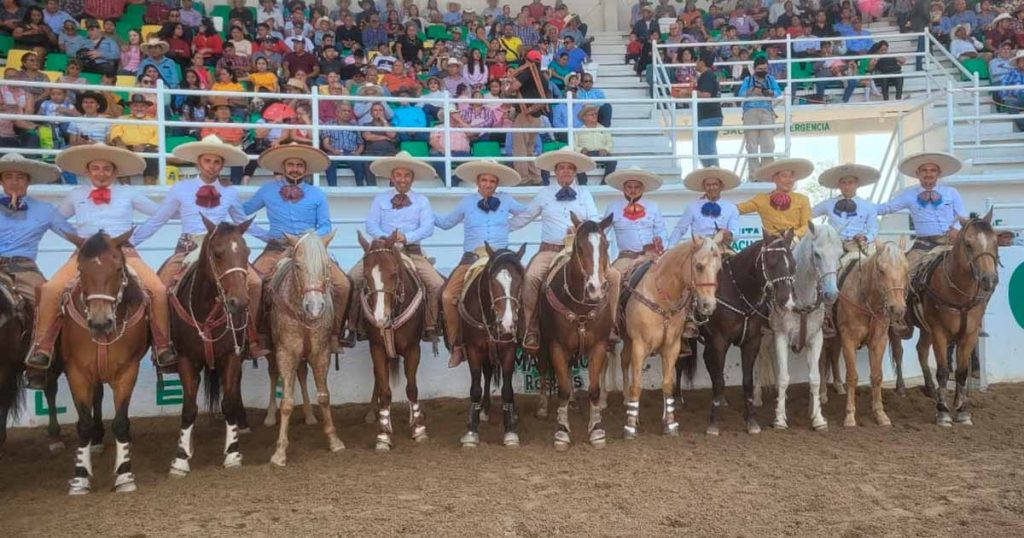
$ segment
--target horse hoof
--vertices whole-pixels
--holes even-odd
[[[754,423],[750,424],[748,424],[747,430],[748,434],[752,435],[756,435],[761,433],[762,429],[761,428],[758,424]]]
[[[252,433],[252,431],[250,427],[247,427],[243,428],[239,428],[238,433],[240,435],[247,435]]]
[[[571,443],[571,439],[568,432],[562,431],[557,431],[554,436],[554,440],[555,448],[559,450],[563,450],[568,449]]]
[[[844,427],[856,427],[857,423],[854,415],[853,414],[849,414],[845,417],[844,422]]]
[[[674,421],[673,422],[666,424],[663,429],[663,434],[667,436],[673,437],[677,437],[679,434],[679,423]]]
[[[828,424],[826,420],[820,418],[820,422],[816,421],[812,422],[812,429],[815,431],[824,431],[828,429]]]
[[[934,390],[930,387],[926,386],[922,386],[920,389],[923,395],[928,398],[934,398]]]
[[[784,430],[788,429],[788,423],[785,421],[776,420],[773,424],[773,428],[776,429],[780,430]]]
[[[417,443],[427,441],[428,437],[427,433],[426,426],[421,425],[416,427],[413,431],[412,435],[412,439]]]
[[[375,409],[369,409],[364,417],[364,422],[367,424],[375,424],[378,418]]]
[[[392,449],[392,445],[386,442],[378,441],[375,446],[375,450],[378,452],[388,452]]]
[[[595,429],[590,433],[589,440],[590,444],[595,448],[604,448],[606,444],[606,434],[605,430],[601,429]]]
[[[68,495],[73,496],[79,496],[91,493],[91,488],[89,478],[73,478],[69,483]]]
[[[837,395],[845,395],[846,391],[844,385],[840,384],[834,384],[833,387]]]
[[[310,426],[319,424],[318,423],[318,421],[316,417],[312,415],[305,417],[305,424]]]
[[[172,478],[183,478],[188,476],[190,472],[190,465],[188,461],[180,459],[175,459],[172,463],[171,467],[169,471],[169,476]]]
[[[462,448],[476,448],[479,444],[479,434],[472,432],[467,432],[460,440]]]
[[[952,426],[952,420],[949,413],[943,412],[937,413],[936,422],[937,426],[948,428]]]
[[[94,444],[90,446],[90,452],[95,455],[103,454],[104,450],[104,446],[101,444]]]
[[[884,413],[876,413],[875,418],[878,425],[887,427],[892,425],[891,421],[888,416]]]
[[[131,473],[124,473],[126,474],[120,475],[116,478],[113,490],[114,493],[129,493],[137,491],[134,475]]]
[[[503,443],[505,447],[515,448],[520,446],[520,440],[518,434],[513,432],[509,432],[504,435]]]
[[[719,427],[716,425],[709,425],[706,429],[706,435],[713,436],[719,436],[720,432]]]
[[[820,401],[821,405],[826,405],[829,401],[828,395],[827,391],[825,391],[820,394]]]
[[[65,444],[61,441],[56,441],[48,444],[48,449],[51,454],[57,454],[63,452],[66,448]]]
[[[535,417],[539,419],[547,419],[548,417],[548,413],[547,409],[543,408],[538,408],[535,413]]]
[[[275,451],[275,452],[270,459],[270,464],[280,467],[285,467],[287,463],[287,457],[285,451]]]
[[[346,445],[339,439],[334,439],[330,440],[329,448],[330,452],[338,452],[342,451],[346,449]]]
[[[485,423],[489,422],[490,418],[488,413],[484,410],[480,410],[479,418],[480,422]]]
[[[276,415],[268,414],[263,423],[265,427],[269,427],[268,428],[276,426],[277,422],[276,417]]]
[[[960,412],[956,414],[955,421],[958,424],[970,426],[973,426],[973,422],[971,413],[967,412]]]
[[[625,440],[636,440],[638,436],[638,432],[635,427],[626,426],[624,429],[624,434],[623,436]]]
[[[242,466],[242,456],[240,452],[234,452],[227,455],[223,463],[224,469],[237,468]]]

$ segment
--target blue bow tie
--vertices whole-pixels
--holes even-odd
[[[845,199],[845,198],[836,202],[833,211],[835,215],[842,217],[844,214],[848,217],[852,217],[857,215],[857,203],[852,199]]]
[[[701,210],[702,215],[707,217],[716,218],[720,216],[722,211],[721,207],[718,203],[714,202],[707,202],[702,205]]]
[[[478,208],[485,212],[489,212],[496,211],[500,206],[501,202],[499,198],[492,196],[480,199],[477,204]]]
[[[557,192],[555,197],[556,201],[575,201],[577,198],[577,193],[573,188],[569,187],[563,187]]]
[[[919,193],[917,200],[918,204],[923,208],[931,205],[934,207],[938,207],[943,201],[941,194],[933,190],[926,190]]]
[[[1,205],[9,210],[16,211],[24,211],[28,209],[28,206],[24,199],[24,197],[20,197],[16,207],[12,205],[12,197],[6,196],[0,199],[0,205]]]

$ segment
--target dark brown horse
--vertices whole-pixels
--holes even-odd
[[[718,415],[723,402],[725,358],[730,346],[740,346],[742,360],[743,386],[745,406],[744,415],[748,433],[755,434],[761,431],[754,414],[754,387],[753,368],[758,354],[762,336],[762,328],[767,327],[768,316],[774,307],[793,303],[793,282],[796,265],[791,248],[793,232],[789,230],[779,237],[767,236],[736,254],[725,258],[718,276],[717,305],[711,316],[699,329],[704,348],[703,358],[712,381],[713,397],[707,431],[708,435],[717,435],[719,431]],[[683,372],[691,380],[696,364],[695,342],[691,342],[692,355],[677,363],[677,379]]]
[[[504,432],[503,445],[513,447],[519,445],[519,437],[516,431],[517,416],[512,385],[516,355],[518,328],[519,299],[525,276],[521,261],[525,250],[525,244],[516,252],[505,249],[494,250],[485,243],[488,261],[478,277],[468,284],[459,305],[461,329],[471,373],[471,403],[468,430],[461,440],[462,447],[476,447],[479,443],[479,425],[482,419],[486,423],[490,408],[490,382],[494,373],[502,380],[502,405]],[[481,373],[484,379],[484,387],[481,389]]]
[[[225,457],[223,464],[226,469],[242,465],[242,455],[239,449],[239,432],[246,425],[240,389],[242,372],[241,365],[246,339],[245,333],[248,316],[249,303],[246,284],[249,250],[243,237],[253,220],[237,225],[224,222],[216,225],[202,217],[208,231],[194,266],[188,269],[174,288],[170,301],[172,306],[171,333],[179,359],[178,370],[183,391],[182,417],[176,454],[170,469],[171,476],[185,477],[191,472],[190,461],[193,455],[193,428],[198,413],[197,396],[201,373],[205,379],[207,400],[212,410],[223,395],[221,409],[226,422]]]
[[[130,425],[128,408],[137,379],[140,362],[149,347],[149,329],[146,317],[148,298],[136,280],[129,273],[122,248],[131,236],[131,230],[113,239],[101,231],[87,239],[68,237],[77,246],[78,282],[62,299],[67,318],[61,330],[61,353],[64,358],[65,371],[78,415],[77,427],[79,439],[75,460],[74,476],[69,485],[69,495],[80,495],[90,493],[92,476],[91,445],[97,437],[93,412],[103,384],[110,385],[113,391],[115,415],[111,426],[116,440],[115,492],[131,492],[137,489],[131,468]]]
[[[364,287],[358,294],[373,362],[375,384],[371,406],[376,406],[378,417],[378,432],[375,449],[388,452],[393,447],[391,413],[392,390],[390,381],[393,368],[398,368],[391,362],[403,358],[409,413],[410,436],[416,441],[427,440],[425,417],[418,401],[417,373],[421,352],[420,343],[425,317],[425,288],[411,268],[404,264],[397,233],[369,242],[358,232],[358,239],[365,253],[362,263],[365,277]]]
[[[588,425],[589,441],[595,447],[603,447],[606,441],[606,432],[602,422],[600,403],[601,384],[614,316],[614,299],[609,296],[609,283],[607,275],[610,266],[605,231],[612,223],[612,214],[599,223],[589,220],[581,221],[573,213],[571,217],[575,231],[571,253],[567,261],[553,268],[543,289],[539,305],[541,346],[537,358],[541,384],[539,416],[547,416],[547,370],[552,366],[558,384],[559,400],[554,445],[557,450],[567,450],[571,443],[568,411],[573,389],[570,373],[570,364],[587,356],[589,377],[590,417]]]

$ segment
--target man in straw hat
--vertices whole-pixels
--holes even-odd
[[[668,237],[665,221],[656,202],[648,201],[641,203],[641,199],[644,194],[658,189],[663,185],[660,177],[644,170],[632,168],[615,172],[606,177],[606,184],[623,193],[624,197],[611,202],[606,208],[604,216],[612,215],[614,235],[618,252],[618,256],[611,265],[623,275],[629,275],[634,267],[641,262],[655,259],[663,250]]]
[[[740,178],[732,171],[716,167],[707,167],[694,170],[684,178],[683,183],[688,190],[703,193],[703,195],[690,203],[684,211],[669,238],[668,245],[672,246],[686,238],[687,234],[712,238],[719,230],[724,232],[723,245],[730,245],[739,232],[739,210],[733,202],[721,198],[721,193],[739,186]]]
[[[303,181],[308,175],[325,172],[330,159],[320,150],[309,146],[294,143],[278,146],[264,151],[259,158],[259,166],[284,177],[262,185],[255,195],[243,204],[244,213],[251,215],[265,208],[269,222],[268,239],[265,249],[253,263],[253,268],[265,278],[271,277],[288,247],[285,235],[299,236],[313,229],[321,238],[333,237],[329,205],[325,194],[320,188]],[[349,281],[335,262],[329,265],[332,290],[335,334],[340,335],[349,298],[350,288]],[[336,352],[341,350],[332,340]]]
[[[242,224],[247,218],[235,187],[221,184],[220,173],[225,166],[233,167],[247,165],[249,157],[239,149],[224,143],[216,135],[209,135],[200,141],[183,144],[174,149],[174,157],[195,165],[197,169],[196,177],[179,181],[172,186],[157,211],[134,232],[131,243],[138,246],[153,235],[172,218],[179,217],[181,224],[181,235],[173,255],[164,263],[158,274],[165,285],[170,284],[180,272],[187,255],[198,246],[196,239],[208,233],[202,217],[216,224],[226,221]],[[249,335],[249,352],[252,359],[267,355],[267,349],[259,343],[255,328],[256,305],[261,304],[262,281],[254,268],[248,267],[247,284],[250,308]],[[248,230],[251,235],[264,240],[268,238],[265,230],[253,224]]]
[[[442,294],[442,306],[445,316],[445,329],[451,353],[449,367],[459,366],[463,359],[463,350],[460,331],[458,304],[469,268],[481,258],[486,256],[485,243],[495,250],[509,247],[509,218],[522,212],[527,208],[505,192],[497,192],[497,188],[519,185],[521,178],[515,170],[490,160],[478,160],[459,165],[454,174],[467,180],[475,180],[478,192],[464,196],[453,211],[446,215],[435,215],[435,226],[447,231],[461,222],[464,228],[464,254],[459,264],[452,272]]]
[[[119,124],[112,126],[108,135],[111,145],[128,149],[136,153],[149,152],[156,152],[158,141],[157,126],[140,124],[134,123]],[[148,112],[154,103],[148,94],[135,94],[130,97],[129,105],[131,113],[130,118],[134,120],[152,120],[153,116]],[[147,158],[142,172],[145,185],[153,185],[157,184],[158,164],[156,158]],[[125,173],[121,179],[125,184],[130,184],[130,175]]]
[[[763,230],[767,233],[776,236],[783,234],[787,230],[793,230],[797,238],[802,237],[807,232],[811,214],[811,206],[808,198],[804,195],[793,191],[796,182],[809,176],[813,171],[814,165],[809,160],[798,158],[778,160],[762,167],[753,174],[754,181],[764,182],[769,181],[774,182],[776,188],[770,193],[759,194],[737,206],[740,214],[758,213],[761,218]]]
[[[392,188],[375,196],[371,204],[366,220],[366,231],[373,239],[386,237],[394,232],[398,233],[399,241],[404,244],[403,252],[412,260],[420,279],[426,287],[426,315],[424,331],[424,340],[436,341],[439,301],[444,280],[424,254],[420,242],[433,234],[434,216],[429,200],[424,195],[411,191],[414,181],[435,178],[435,171],[428,163],[415,159],[408,152],[402,151],[395,156],[378,159],[369,166],[374,175],[389,177]],[[349,333],[345,339],[346,345],[355,342],[351,332],[359,329],[361,308],[350,308]],[[361,289],[364,284],[363,264],[361,260],[352,269],[349,274],[353,282],[353,289]]]
[[[55,182],[61,174],[58,167],[38,161],[30,160],[17,153],[8,153],[0,159],[0,186],[4,192],[0,200],[0,228],[3,232],[0,236],[0,279],[14,294],[15,310],[21,317],[24,327],[32,321],[36,304],[36,290],[46,282],[36,263],[39,244],[48,230],[63,235],[75,234],[75,230],[54,206],[26,195],[28,187],[33,180],[45,183]],[[30,386],[37,387],[44,382],[37,376],[29,375]],[[11,347],[17,342],[5,342]]]
[[[826,216],[830,225],[838,231],[843,241],[845,253],[840,262],[840,268],[859,258],[870,256],[874,250],[874,241],[878,233],[878,222],[877,207],[873,202],[856,196],[858,188],[876,183],[880,177],[880,172],[872,167],[854,164],[845,164],[828,169],[819,176],[819,182],[824,188],[840,190],[841,195],[821,202],[812,208],[812,217]]]
[[[58,211],[66,218],[75,217],[75,236],[87,238],[101,231],[113,237],[132,231],[135,211],[151,216],[160,207],[147,197],[131,188],[117,183],[117,177],[140,174],[146,165],[142,158],[128,150],[100,144],[73,147],[65,150],[57,156],[56,163],[64,171],[89,178],[90,184],[79,186],[69,192],[58,206]],[[43,370],[50,366],[53,348],[59,329],[55,322],[61,317],[60,296],[78,274],[77,256],[73,255],[40,289],[38,310],[35,323],[33,348],[25,362],[28,367]],[[125,261],[151,298],[149,314],[155,363],[161,367],[173,366],[177,360],[169,341],[169,311],[166,287],[132,247],[124,246]]]
[[[592,157],[607,157],[611,155],[614,148],[612,134],[598,122],[599,105],[587,104],[580,110],[578,117],[583,123],[583,127],[576,131],[575,138],[575,149],[585,155]],[[617,167],[617,160],[598,162],[598,166],[604,167],[605,178],[603,182],[607,184],[607,177],[614,173]],[[577,181],[585,186],[587,177],[585,173],[577,175]]]
[[[140,73],[144,72],[145,67],[151,65],[155,66],[168,88],[177,88],[181,82],[181,71],[177,63],[169,57],[165,56],[171,46],[165,41],[157,37],[150,37],[147,41],[140,46],[141,51],[147,55],[139,64],[136,71]]]
[[[536,353],[539,349],[539,318],[535,314],[542,285],[556,256],[566,245],[567,236],[574,233],[570,214],[574,214],[580,219],[596,219],[600,217],[591,194],[586,190],[580,188],[576,181],[576,174],[594,169],[596,165],[589,157],[567,149],[545,153],[537,158],[537,166],[543,170],[553,173],[556,181],[540,190],[524,211],[512,217],[509,228],[513,231],[524,227],[538,217],[542,220],[541,246],[528,265],[522,297],[524,316],[524,333],[523,349]],[[610,286],[611,297],[618,297],[621,276],[614,267],[609,269],[608,279]]]

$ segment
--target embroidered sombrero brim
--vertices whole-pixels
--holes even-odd
[[[522,179],[519,173],[512,168],[488,159],[484,159],[465,163],[457,167],[453,173],[460,178],[467,181],[475,182],[481,174],[488,174],[493,175],[498,178],[499,186],[508,187],[517,185],[521,183]]]
[[[316,174],[325,171],[329,165],[329,158],[322,150],[305,145],[293,143],[275,147],[264,151],[259,158],[259,166],[278,174],[284,174],[284,163],[289,159],[299,159],[306,162],[306,174]]]
[[[192,163],[197,163],[200,155],[209,154],[220,156],[224,161],[224,166],[231,167],[244,166],[248,164],[249,158],[241,149],[223,142],[215,134],[204,137],[201,141],[185,143],[175,148],[173,152],[173,157]]]
[[[644,193],[655,191],[661,187],[663,183],[661,178],[657,175],[641,169],[633,168],[619,169],[605,177],[605,184],[623,192],[625,183],[629,181],[637,181],[642,183],[644,188]]]
[[[596,168],[596,163],[589,157],[585,155],[569,149],[565,148],[545,153],[536,158],[536,163],[539,168],[545,171],[554,172],[557,164],[565,162],[573,164],[576,168],[576,173],[586,173]]]
[[[109,161],[115,166],[115,177],[127,177],[142,174],[146,167],[145,160],[135,153],[129,150],[104,144],[78,145],[62,151],[57,157],[55,162],[60,169],[81,176],[87,175],[88,164],[95,161]]]
[[[818,179],[819,183],[824,187],[831,189],[838,189],[840,180],[845,177],[855,177],[858,181],[858,186],[862,187],[877,182],[880,178],[880,172],[875,168],[868,166],[856,164],[843,164],[829,169],[821,173]]]
[[[412,171],[414,175],[414,180],[425,180],[434,178],[437,175],[435,169],[427,163],[412,157],[407,151],[401,151],[393,157],[387,157],[376,160],[370,165],[370,169],[373,174],[377,176],[390,178],[393,170],[398,169],[406,169]]]
[[[771,182],[776,173],[788,170],[794,174],[794,178],[799,181],[811,175],[814,169],[813,163],[807,159],[797,158],[783,159],[777,160],[760,168],[753,174],[752,179],[759,182]]]
[[[692,171],[684,178],[683,183],[688,190],[703,193],[705,192],[704,183],[706,179],[717,179],[722,182],[722,191],[730,190],[739,186],[741,182],[740,177],[730,170],[717,167],[706,167]]]
[[[954,155],[943,152],[924,152],[908,156],[901,161],[899,167],[899,171],[905,175],[916,178],[920,167],[927,164],[933,164],[939,167],[940,171],[940,177],[944,177],[953,175],[960,171],[962,167],[962,161]]]
[[[56,166],[46,163],[29,159],[18,153],[6,153],[0,160],[0,173],[12,171],[18,172],[22,172],[29,175],[31,181],[43,183],[51,183],[56,181],[60,175],[60,169]]]

